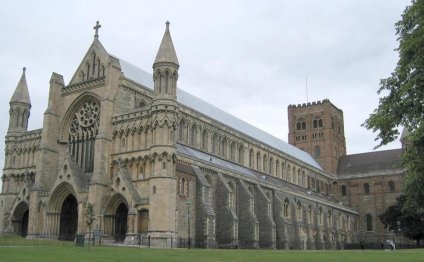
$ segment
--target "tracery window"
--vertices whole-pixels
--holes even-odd
[[[69,151],[84,172],[88,173],[93,171],[95,140],[98,130],[99,123],[100,107],[97,102],[91,100],[84,103],[76,112],[72,120],[69,128],[68,145]]]

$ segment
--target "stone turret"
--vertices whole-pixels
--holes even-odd
[[[9,113],[10,117],[9,122],[8,135],[17,135],[27,130],[28,124],[28,120],[30,115],[30,111],[31,105],[30,98],[27,86],[26,78],[25,73],[26,69],[24,66],[23,70],[22,75],[13,95],[10,101],[10,108]]]
[[[153,65],[154,86],[155,96],[152,106],[150,118],[155,144],[151,147],[151,152],[153,167],[153,174],[150,178],[149,184],[150,190],[149,203],[150,207],[149,212],[149,234],[154,237],[163,237],[169,239],[175,239],[176,235],[175,218],[176,202],[176,178],[175,174],[176,166],[176,145],[175,136],[179,109],[176,100],[176,88],[177,84],[179,63],[173,45],[169,30],[169,22],[167,22],[165,32]]]
[[[169,28],[169,23],[167,20],[166,25],[166,29],[163,37],[153,65],[154,90],[158,98],[176,99],[176,89],[177,85],[179,64],[174,47],[170,33]]]

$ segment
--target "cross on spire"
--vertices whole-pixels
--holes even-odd
[[[98,32],[99,28],[101,28],[101,24],[100,26],[99,21],[97,21],[95,26],[92,28],[95,30],[95,34],[94,37],[97,38],[99,37]]]

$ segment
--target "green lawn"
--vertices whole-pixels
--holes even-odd
[[[7,242],[0,238],[0,261],[58,261],[62,262],[71,261],[141,261],[197,261],[201,262],[206,261],[238,261],[242,262],[257,261],[338,261],[346,262],[351,261],[361,261],[359,262],[372,261],[396,262],[405,261],[424,261],[424,249],[418,249],[402,250],[395,252],[388,252],[380,250],[376,251],[372,250],[362,251],[357,250],[349,251],[291,251],[269,250],[247,250],[193,249],[189,250],[185,249],[154,249],[106,246],[86,248],[88,247],[75,247],[72,242],[15,240],[11,239]]]

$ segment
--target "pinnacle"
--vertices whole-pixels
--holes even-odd
[[[166,29],[164,34],[158,51],[155,59],[154,64],[163,62],[168,63],[173,63],[179,66],[178,58],[177,57],[173,44],[169,29],[169,21],[167,21],[166,24]]]
[[[23,70],[22,75],[18,84],[12,97],[10,101],[10,103],[16,102],[20,102],[25,103],[29,105],[31,105],[31,103],[27,85],[25,73],[26,71],[26,67],[23,67]]]

